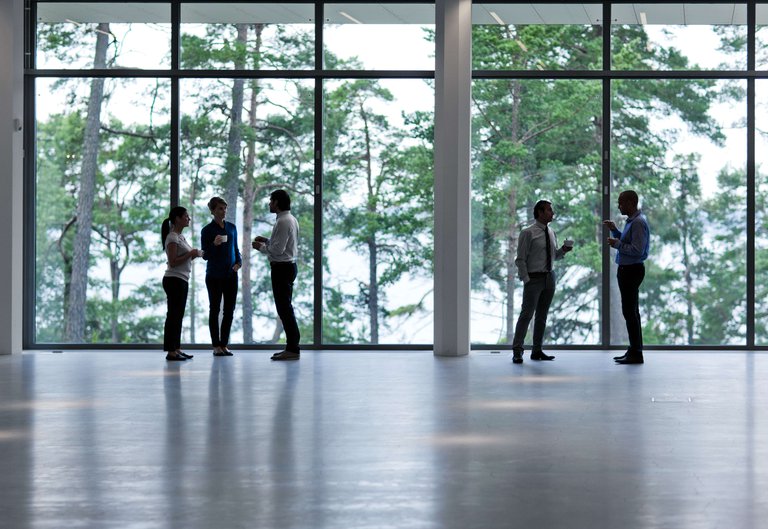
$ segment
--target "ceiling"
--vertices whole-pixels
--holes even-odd
[[[613,23],[620,24],[679,25],[746,24],[746,5],[738,3],[700,4],[668,3],[635,3],[631,4],[615,4],[612,9]],[[476,24],[601,24],[602,8],[601,4],[561,4],[548,3],[474,3],[471,20]],[[280,3],[226,3],[212,2],[207,4],[199,3],[182,3],[182,23],[266,23],[297,24],[313,22],[314,4]],[[166,3],[121,3],[47,2],[38,4],[38,21],[52,23],[74,21],[84,23],[110,22],[115,23],[170,23],[170,6]],[[326,4],[326,22],[333,24],[409,24],[434,25],[434,4],[400,3]],[[757,16],[759,25],[768,23],[768,5],[758,5]]]

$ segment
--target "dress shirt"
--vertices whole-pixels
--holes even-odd
[[[646,260],[649,254],[650,236],[650,229],[646,218],[639,209],[631,216],[627,218],[626,223],[622,232],[617,229],[611,231],[613,237],[619,240],[612,246],[617,250],[615,260],[618,265],[626,265],[639,264]]]
[[[273,228],[271,236],[266,243],[262,245],[259,251],[267,255],[270,262],[290,262],[295,263],[297,258],[298,234],[298,222],[290,211],[282,211],[277,214],[276,222]]]
[[[544,230],[548,230],[550,239],[551,253],[553,260],[561,260],[564,256],[564,251],[557,247],[557,243],[556,234],[546,224],[537,221],[523,229],[519,235],[517,253],[515,263],[518,269],[520,279],[525,283],[529,281],[531,273],[547,272],[546,234]]]

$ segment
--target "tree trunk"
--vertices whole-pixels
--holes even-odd
[[[378,261],[376,233],[370,233],[367,239],[367,243],[369,255],[369,296],[368,303],[370,330],[370,344],[379,344],[379,330],[378,309],[379,305],[377,267]],[[376,194],[372,171],[372,162],[371,141],[366,110],[361,102],[360,108],[364,129],[367,193],[366,210],[368,214],[367,222],[371,225],[371,220],[377,215]]]
[[[67,341],[76,343],[84,341],[85,333],[86,298],[91,237],[97,166],[100,147],[100,117],[104,88],[104,78],[96,78],[91,81],[91,86],[83,142],[83,156],[77,210],[77,224],[73,247],[72,268],[66,335]],[[106,58],[110,28],[108,23],[99,23],[97,29],[94,68],[101,69],[106,68]]]
[[[190,321],[189,325],[190,343],[196,343],[196,322],[197,318],[196,301],[196,295],[197,285],[195,269],[198,264],[198,259],[192,260],[192,273],[190,274],[189,291],[189,298],[191,301],[189,304],[189,313]],[[191,182],[190,189],[189,204],[192,205],[196,204],[197,196],[197,185],[199,181],[199,175],[202,165],[202,158],[198,157],[196,164],[197,167],[195,175]],[[194,222],[195,218],[192,216],[189,226],[193,241],[196,234],[198,233]],[[200,246],[199,244],[193,246]]]
[[[506,332],[506,343],[512,343],[514,337],[516,316],[515,303],[515,288],[517,272],[515,262],[520,226],[517,220],[517,195],[518,187],[515,182],[516,172],[519,162],[515,157],[510,162],[510,173],[513,180],[510,184],[510,188],[508,200],[508,216],[510,224],[507,234],[506,269]],[[521,85],[519,81],[511,80],[512,110],[509,135],[512,142],[520,141],[520,125]]]
[[[110,262],[111,290],[112,299],[111,308],[111,339],[112,343],[119,343],[118,328],[118,315],[120,283],[120,264],[118,258],[112,258]]]
[[[256,190],[255,176],[256,154],[256,123],[259,87],[259,81],[254,79],[250,83],[250,103],[248,124],[251,129],[251,134],[247,143],[246,151],[247,151],[243,197],[242,254],[242,268],[241,275],[242,287],[243,343],[253,343],[253,303],[251,273],[251,244],[254,216],[254,209]],[[259,61],[262,38],[263,24],[255,24],[256,44],[253,54],[257,62],[254,66],[255,70],[259,68]]]
[[[681,219],[682,243],[685,288],[686,292],[686,320],[687,342],[689,345],[694,343],[694,328],[693,305],[693,283],[691,267],[692,267],[690,256],[688,251],[689,231],[685,216]]]
[[[223,188],[224,198],[228,204],[226,220],[234,223],[237,216],[237,202],[239,191],[239,178],[241,167],[242,121],[242,117],[244,98],[244,78],[233,79],[232,98],[232,105],[230,115],[230,124],[228,136],[227,157],[225,164],[225,175]],[[236,48],[236,58],[234,62],[234,68],[238,70],[245,69],[246,65],[245,59],[249,24],[236,24],[237,33]]]

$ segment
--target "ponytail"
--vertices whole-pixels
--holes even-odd
[[[165,251],[165,242],[167,237],[170,232],[170,217],[163,220],[161,228],[161,241],[162,247]]]
[[[187,212],[186,208],[179,206],[171,208],[168,218],[164,219],[161,226],[161,243],[164,250],[166,246],[166,239],[169,234],[171,230],[171,226],[177,218],[183,215]]]

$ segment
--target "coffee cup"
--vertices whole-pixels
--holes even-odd
[[[228,240],[228,235],[220,235],[221,239],[220,239],[222,243],[226,243]]]
[[[564,242],[564,246],[571,248],[574,246],[574,240],[566,239]]]

